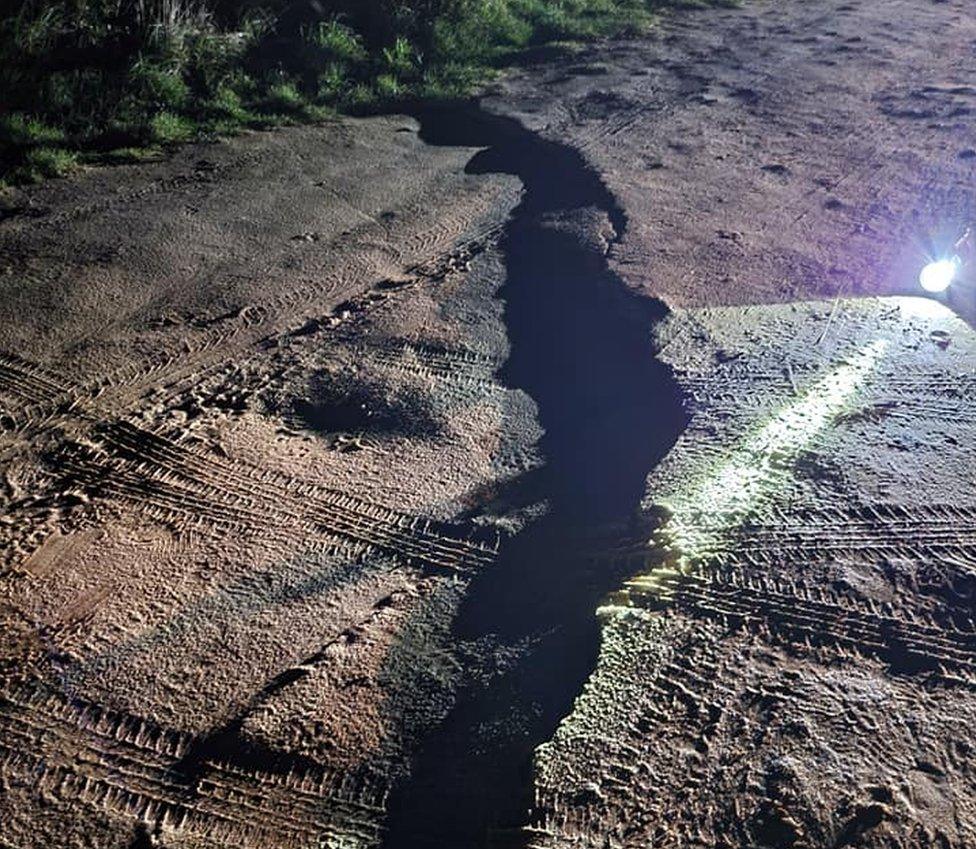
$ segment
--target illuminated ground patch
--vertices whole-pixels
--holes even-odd
[[[646,546],[646,565],[600,608],[604,639],[598,666],[571,714],[537,755],[534,846],[584,846],[831,845],[860,829],[877,828],[889,845],[917,845],[918,835],[942,833],[951,846],[976,827],[970,806],[955,824],[921,823],[923,811],[910,801],[924,782],[910,777],[920,750],[951,777],[930,799],[945,809],[973,795],[972,779],[947,764],[945,734],[976,715],[976,638],[966,619],[976,560],[976,500],[971,485],[971,424],[976,408],[975,335],[948,311],[931,301],[903,298],[705,311],[677,316],[662,332],[665,356],[687,394],[692,419],[686,434],[649,479],[644,508],[667,517]],[[912,717],[925,719],[917,740],[905,734]]]

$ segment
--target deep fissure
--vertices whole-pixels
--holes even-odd
[[[520,662],[508,671],[465,687],[448,717],[424,742],[409,779],[393,792],[385,846],[391,849],[517,844],[532,799],[531,755],[567,714],[596,663],[599,647],[598,602],[627,576],[608,567],[596,568],[578,553],[581,541],[611,528],[620,534],[634,532],[647,474],[668,451],[686,424],[679,391],[668,369],[654,357],[652,330],[667,313],[662,304],[633,295],[607,266],[606,249],[623,235],[627,220],[606,187],[576,151],[533,134],[514,121],[468,106],[417,110],[422,140],[435,145],[483,147],[468,163],[467,172],[516,174],[525,186],[522,201],[510,218],[502,243],[507,279],[499,295],[503,300],[511,354],[498,377],[508,386],[524,390],[535,400],[545,433],[540,446],[545,463],[539,486],[550,507],[546,516],[504,544],[498,563],[475,578],[454,628],[458,646],[477,646],[487,638],[498,644],[528,646]]]

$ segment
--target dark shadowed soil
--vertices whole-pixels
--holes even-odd
[[[667,369],[655,361],[650,330],[664,314],[655,304],[631,296],[607,269],[603,257],[617,239],[624,220],[603,186],[574,151],[537,139],[510,122],[475,113],[459,120],[456,112],[423,114],[421,138],[436,144],[492,145],[468,163],[468,171],[512,173],[520,177],[526,192],[501,242],[507,279],[499,294],[505,303],[504,317],[511,349],[500,379],[534,398],[545,434],[539,443],[545,465],[535,486],[548,503],[548,514],[502,547],[495,565],[473,581],[453,633],[458,642],[474,642],[488,635],[512,644],[532,641],[524,658],[508,675],[462,690],[457,706],[425,744],[410,780],[393,798],[387,846],[482,845],[494,832],[521,827],[530,800],[532,751],[552,734],[595,664],[599,636],[593,610],[625,575],[609,570],[596,571],[578,549],[591,538],[637,525],[646,474],[674,442],[685,423],[678,392]]]

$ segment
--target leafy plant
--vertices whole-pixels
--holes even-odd
[[[63,177],[73,171],[77,166],[78,157],[76,153],[61,148],[39,147],[28,152],[23,163],[16,174],[22,182],[36,182],[45,177]]]
[[[0,102],[7,113],[0,118],[0,178],[8,183],[66,174],[78,163],[130,159],[134,152],[255,126],[321,119],[330,109],[363,110],[408,97],[443,98],[460,97],[519,52],[540,45],[640,30],[652,22],[654,10],[690,0],[315,0],[8,0],[0,14]]]

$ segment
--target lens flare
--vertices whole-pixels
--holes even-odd
[[[956,258],[944,259],[931,262],[924,266],[919,275],[919,283],[925,291],[933,293],[940,293],[946,290],[955,278],[959,264]]]

